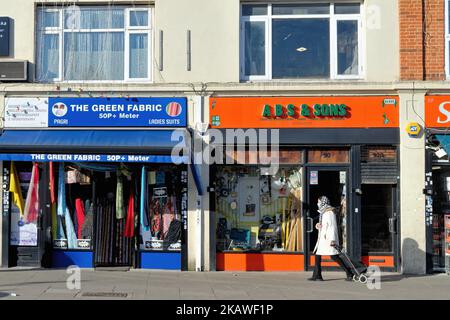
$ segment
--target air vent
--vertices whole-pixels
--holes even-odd
[[[12,61],[0,61],[0,82],[9,81],[27,81],[27,73],[28,61],[22,60],[16,60]]]

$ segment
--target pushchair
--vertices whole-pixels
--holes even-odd
[[[367,266],[363,263],[359,261],[355,261],[350,258],[346,252],[342,251],[342,248],[334,244],[334,248],[339,252],[340,259],[341,258],[345,264],[351,271],[353,275],[353,281],[363,283],[363,284],[367,283],[368,278],[366,273],[367,271]]]

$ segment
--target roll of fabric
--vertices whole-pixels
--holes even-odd
[[[66,209],[66,204],[65,183],[64,162],[59,164],[58,185],[58,200],[57,215],[61,217],[64,217]]]
[[[53,166],[53,162],[50,162],[49,165],[50,184],[50,190],[51,204],[53,204],[56,202],[54,186],[54,175]]]
[[[76,198],[75,208],[76,206],[77,227],[77,235],[78,239],[81,239],[82,237],[82,228],[85,221],[85,210],[84,205],[82,199],[78,198],[77,200]]]
[[[134,235],[134,214],[135,216],[134,207],[135,207],[134,200],[134,191],[133,184],[131,184],[130,190],[130,194],[128,204],[128,208],[126,222],[124,236],[128,238],[132,238]]]
[[[116,217],[117,219],[121,219],[125,218],[125,212],[123,202],[123,179],[122,175],[119,170],[118,172],[117,170],[117,179],[116,198]]]
[[[34,162],[33,166],[30,184],[28,189],[26,201],[25,200],[24,216],[25,220],[32,223],[37,221],[38,214],[39,208],[39,171],[38,164]]]
[[[140,219],[141,225],[144,231],[149,231],[150,229],[150,224],[148,218],[148,211],[147,190],[146,171],[145,166],[142,166],[141,175],[141,188],[140,209]]]
[[[23,216],[24,214],[24,209],[25,205],[20,186],[20,181],[15,167],[14,162],[11,161],[10,166],[10,185],[9,190],[13,195],[13,200],[14,204],[18,207],[20,211],[20,215]]]
[[[67,234],[68,246],[69,249],[75,249],[77,246],[77,238],[75,230],[73,224],[70,214],[69,210],[66,206],[65,217],[65,222]]]

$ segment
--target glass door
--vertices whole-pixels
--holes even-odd
[[[362,256],[394,256],[395,237],[397,233],[397,224],[396,199],[396,186],[388,184],[362,184],[361,209],[361,229],[362,251]]]
[[[330,199],[331,204],[336,210],[336,216],[338,225],[339,243],[345,250],[347,246],[347,238],[348,232],[347,228],[348,206],[348,195],[347,191],[348,187],[348,168],[330,167],[321,168],[315,167],[309,167],[307,174],[307,200],[305,214],[307,220],[306,227],[306,241],[307,247],[305,251],[305,261],[307,261],[307,269],[312,268],[313,264],[311,258],[313,255],[313,251],[317,241],[318,235],[318,230],[314,227],[319,221],[319,214],[317,206],[317,201],[319,197],[325,195]],[[329,262],[325,260],[323,262]]]

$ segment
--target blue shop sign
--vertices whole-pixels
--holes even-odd
[[[48,127],[187,127],[187,98],[141,98],[49,98],[48,123]]]

